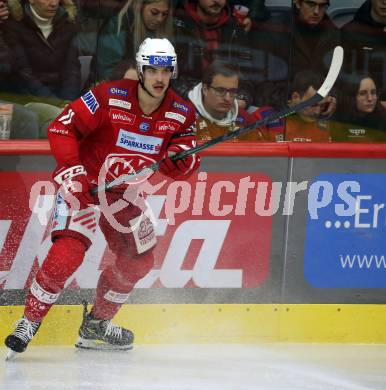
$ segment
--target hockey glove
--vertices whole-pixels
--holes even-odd
[[[90,185],[85,168],[81,165],[73,166],[69,168],[60,170],[54,177],[55,182],[60,185],[59,190],[63,198],[72,210],[80,210],[88,207],[89,204],[95,203],[93,196],[89,193]]]
[[[199,163],[199,157],[195,154],[190,155],[182,159],[174,161],[170,158],[178,153],[180,153],[185,149],[179,145],[170,145],[165,154],[164,160],[160,163],[160,172],[174,179],[185,179],[189,177],[198,167]]]

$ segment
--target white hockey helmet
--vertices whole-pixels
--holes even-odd
[[[172,78],[177,78],[177,56],[175,50],[173,46],[168,39],[164,38],[146,38],[141,44],[136,55],[137,70],[139,74],[143,77],[143,67],[146,66],[169,67],[173,67]]]

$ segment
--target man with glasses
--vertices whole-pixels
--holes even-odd
[[[196,124],[197,130],[197,139],[202,140],[210,140],[226,133],[251,124],[255,121],[246,111],[239,106],[237,98],[239,94],[239,84],[240,76],[237,69],[230,65],[218,62],[214,62],[205,71],[201,82],[192,89],[188,95],[190,99],[196,108],[198,115]],[[254,141],[262,139],[260,131],[256,129],[238,138],[240,140],[249,140]]]

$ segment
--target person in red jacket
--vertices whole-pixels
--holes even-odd
[[[76,347],[92,349],[132,349],[134,336],[131,331],[113,324],[111,320],[128,297],[136,282],[145,276],[153,265],[153,250],[156,240],[153,224],[141,206],[141,196],[131,196],[135,183],[127,186],[119,185],[101,193],[98,199],[89,192],[91,188],[142,168],[154,162],[161,161],[160,172],[176,179],[185,179],[199,167],[199,157],[193,154],[175,162],[169,156],[193,147],[196,143],[195,108],[169,88],[170,79],[177,77],[177,59],[174,48],[167,39],[152,39],[148,38],[141,45],[136,55],[138,81],[125,79],[100,84],[69,105],[65,110],[51,125],[48,130],[50,146],[58,165],[52,177],[58,186],[52,229],[53,244],[46,258],[34,279],[27,297],[24,314],[15,331],[5,339],[5,343],[10,350],[9,356],[25,351],[51,306],[56,302],[67,280],[82,263],[85,253],[93,242],[97,224],[95,208],[99,201],[101,212],[99,224],[111,251],[116,255],[116,261],[103,270],[98,282],[95,301],[90,313],[85,312]],[[111,215],[109,207],[119,203],[127,205]]]

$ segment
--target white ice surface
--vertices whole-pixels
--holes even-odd
[[[0,390],[7,390],[89,390],[144,389],[169,390],[293,390],[386,390],[386,345],[348,345],[278,344],[244,345],[205,344],[201,345],[137,345],[133,351],[125,352],[99,352],[80,350],[70,347],[44,347],[30,346],[29,350],[10,362],[0,361]],[[0,347],[0,352],[4,358],[7,350]]]

